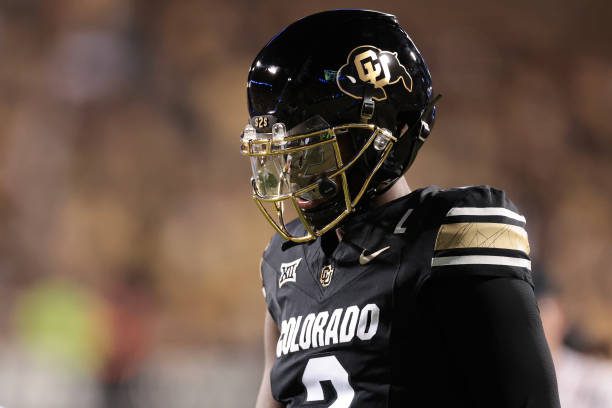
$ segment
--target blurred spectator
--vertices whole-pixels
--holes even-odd
[[[44,279],[26,289],[17,301],[14,315],[17,335],[21,338],[23,344],[36,356],[87,374],[95,373],[101,366],[108,349],[109,331],[108,319],[103,303],[89,290],[71,282],[55,279]]]
[[[129,408],[137,406],[132,395],[141,374],[143,364],[151,351],[152,339],[152,324],[154,313],[152,306],[151,278],[148,270],[141,267],[129,267],[121,272],[119,279],[111,284],[106,293],[110,320],[110,347],[100,373],[100,379],[103,387],[104,403],[106,408]]]
[[[68,101],[76,103],[83,103],[100,99],[113,95],[125,84],[130,62],[130,50],[124,39],[120,36],[112,32],[89,30],[70,32],[58,40],[57,47],[51,59],[49,71],[50,93]]]
[[[41,279],[18,295],[13,312],[14,332],[18,341],[16,345],[6,347],[0,355],[1,377],[0,397],[7,406],[30,408],[45,407],[61,407],[72,408],[96,406],[101,395],[96,388],[95,378],[103,363],[108,350],[109,340],[109,321],[103,302],[88,288],[60,278]]]
[[[537,297],[545,333],[554,359],[561,403],[564,408],[612,408],[612,362],[587,354],[586,351],[601,351],[601,346],[584,335],[577,335],[579,328],[568,321],[561,302],[558,288],[547,274],[544,268],[534,270]]]

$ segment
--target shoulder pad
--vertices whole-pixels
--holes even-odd
[[[504,191],[489,186],[484,185],[480,186],[469,186],[442,190],[438,190],[436,194],[432,198],[452,206],[475,207],[502,207],[507,208],[516,212],[516,208],[512,202],[507,198]]]
[[[460,272],[465,274],[495,276],[517,276],[532,282],[529,273],[531,266],[529,256],[530,250],[527,233],[525,229],[526,221],[525,217],[519,213],[515,205],[508,199],[503,191],[486,186],[477,186],[438,191],[431,199],[436,210],[435,222],[437,230],[432,261],[432,273],[458,274]]]

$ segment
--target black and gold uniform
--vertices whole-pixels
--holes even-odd
[[[306,244],[290,245],[276,234],[264,254],[261,268],[266,302],[280,333],[271,380],[273,397],[288,407],[559,407],[554,373],[533,293],[525,219],[500,190],[482,186],[445,190],[433,187],[417,190],[404,197],[348,218],[341,226],[341,240],[336,243],[332,232]],[[300,235],[304,232],[300,223],[290,223],[291,234]]]
[[[257,54],[248,70],[247,95],[249,117],[241,135],[240,152],[250,160],[252,197],[260,211],[277,233],[264,253],[261,270],[266,301],[279,333],[274,354],[267,346],[265,372],[257,402],[258,408],[274,406],[273,397],[287,407],[337,408],[422,407],[559,408],[554,373],[533,294],[525,219],[500,191],[485,186],[445,190],[429,187],[377,207],[373,204],[407,192],[403,176],[432,132],[441,98],[433,92],[433,81],[424,57],[394,15],[368,10],[329,10],[302,18],[279,32]],[[274,342],[274,325],[267,318],[266,343]]]

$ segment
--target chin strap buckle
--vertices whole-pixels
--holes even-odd
[[[372,118],[374,114],[375,106],[375,101],[373,100],[372,93],[373,95],[372,89],[366,86],[366,89],[364,90],[363,101],[361,109],[361,123],[368,123]]]

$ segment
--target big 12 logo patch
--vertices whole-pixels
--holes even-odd
[[[283,285],[288,282],[296,282],[297,268],[302,258],[300,258],[288,263],[282,263],[280,267],[280,272],[279,281],[278,283],[280,289]]]

